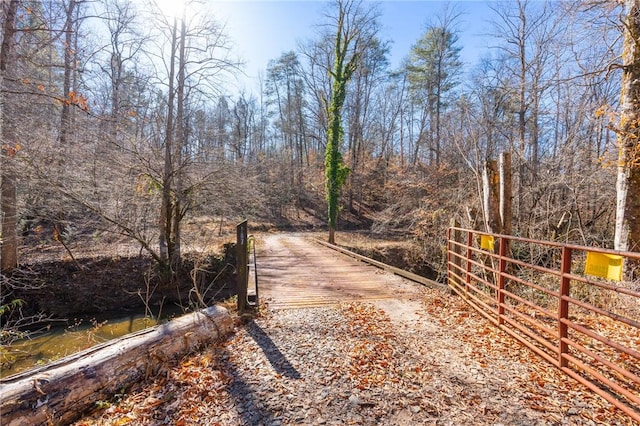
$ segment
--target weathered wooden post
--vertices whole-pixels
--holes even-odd
[[[237,298],[238,315],[242,315],[246,308],[248,285],[248,273],[247,269],[248,263],[247,220],[246,220],[237,225],[236,259],[237,289],[238,300]]]
[[[507,152],[503,152],[500,156],[499,161],[499,211],[501,226],[500,233],[508,235],[511,235],[512,231],[512,184],[511,161],[511,153]],[[508,244],[508,241],[503,242]]]
[[[491,233],[501,233],[501,224],[499,212],[499,202],[500,192],[499,181],[498,162],[494,160],[488,160],[485,164],[483,171],[483,206],[486,232]]]

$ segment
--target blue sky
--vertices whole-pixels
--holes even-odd
[[[315,25],[323,22],[323,13],[328,5],[327,1],[309,0],[257,0],[215,1],[209,0],[211,9],[219,21],[226,24],[226,31],[234,43],[236,52],[244,61],[248,79],[240,84],[247,84],[247,91],[256,90],[254,81],[260,71],[265,71],[269,60],[278,58],[281,53],[291,50],[296,50],[298,42],[313,38],[316,33]],[[410,49],[423,33],[428,22],[444,10],[446,2],[433,0],[387,0],[378,2],[381,8],[382,37],[392,42],[390,59],[392,67],[397,67]],[[474,0],[448,2],[462,13],[459,24],[460,34],[461,56],[468,69],[472,68],[480,57],[488,53],[487,39],[484,35],[488,32],[486,21],[491,18],[492,13],[486,1]]]

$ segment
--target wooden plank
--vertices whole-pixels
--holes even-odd
[[[163,324],[125,336],[65,358],[37,370],[13,376],[0,380],[0,424],[4,426],[67,424],[78,418],[99,400],[110,400],[112,396],[136,382],[160,371],[170,359],[175,359],[227,335],[233,329],[233,321],[226,309],[215,306],[195,313],[186,315]]]
[[[322,245],[347,255],[359,260],[377,267],[391,273],[432,288],[448,291],[449,290],[448,286],[441,284],[429,279],[413,273],[383,263],[361,255],[329,243],[314,238],[315,242]]]

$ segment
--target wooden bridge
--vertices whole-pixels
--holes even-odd
[[[640,422],[640,293],[633,283],[617,284],[611,281],[622,280],[622,266],[625,260],[631,265],[640,260],[639,253],[620,253],[609,250],[561,244],[452,228],[448,243],[448,285],[486,318],[539,356]],[[344,255],[306,239],[283,235],[273,235],[264,237],[259,257],[260,286],[272,309],[322,306],[351,301],[371,301],[389,299],[408,300],[419,297],[418,288],[388,270],[407,275],[402,271],[374,262],[384,269],[353,261]],[[594,272],[589,258],[603,259],[619,268],[617,276],[606,271]],[[422,284],[445,287],[422,278]],[[508,246],[518,253],[519,258],[511,254]]]
[[[344,302],[395,299],[409,300],[419,296],[419,287],[410,284],[399,276],[366,263],[356,261],[336,251],[313,242],[309,239],[296,237],[289,234],[264,235],[258,243],[258,263],[260,296],[267,301],[269,308],[273,309],[294,308],[334,305]]]

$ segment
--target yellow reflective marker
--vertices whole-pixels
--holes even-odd
[[[494,251],[494,237],[492,236],[485,235],[481,235],[481,249],[492,251]]]
[[[622,256],[593,252],[587,252],[585,270],[585,274],[604,278],[615,281],[622,281],[623,260]]]

